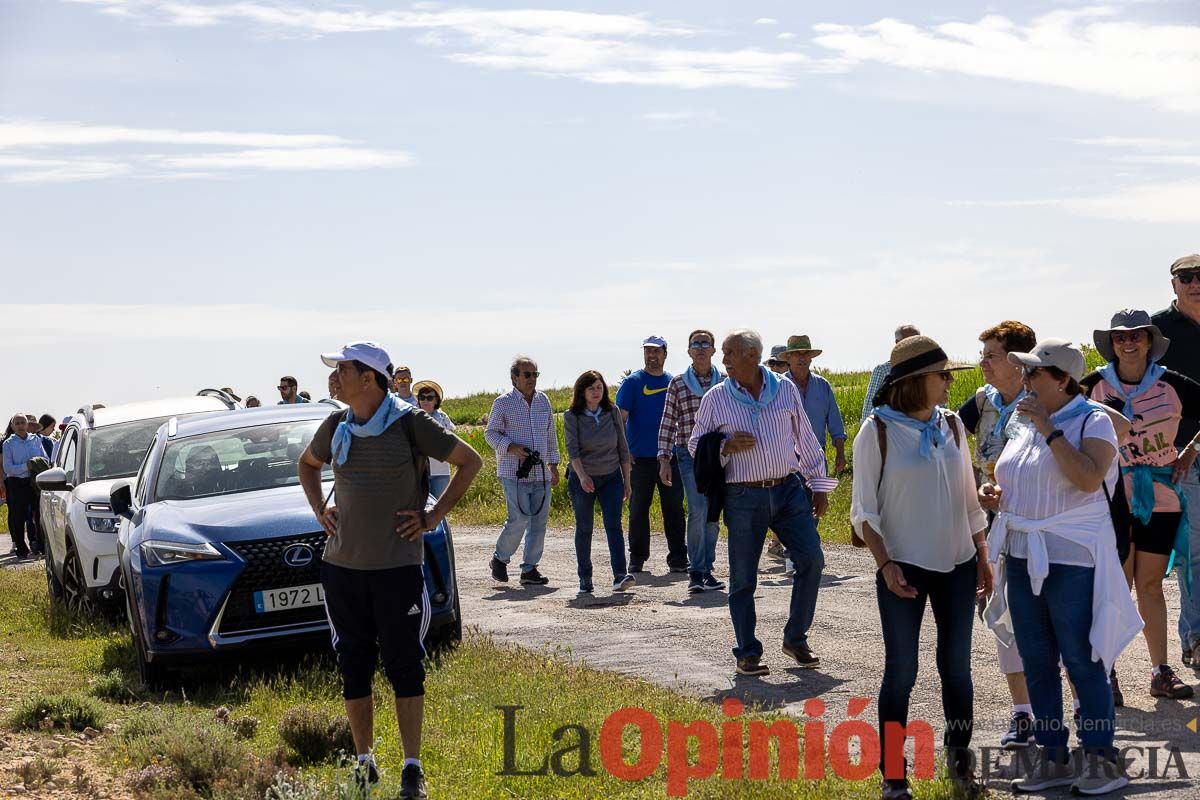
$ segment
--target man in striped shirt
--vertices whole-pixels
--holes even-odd
[[[539,374],[536,363],[529,357],[517,356],[509,369],[513,390],[495,399],[489,416],[484,439],[496,452],[497,472],[507,502],[507,519],[498,539],[490,567],[494,579],[501,582],[508,581],[507,565],[524,536],[525,542],[520,582],[525,585],[544,585],[549,582],[537,569],[543,550],[552,489],[559,481],[558,466],[560,457],[552,407],[546,395],[536,389]],[[535,463],[523,477],[518,477],[519,466],[534,452],[539,453],[541,463]]]
[[[789,615],[783,636],[783,652],[803,668],[818,667],[819,659],[808,646],[807,635],[813,620],[819,583],[824,560],[815,522],[827,510],[828,496],[838,481],[827,476],[825,456],[813,432],[796,386],[760,365],[763,343],[758,333],[744,329],[729,334],[722,344],[723,362],[729,378],[704,395],[687,447],[694,457],[701,437],[716,430],[725,436],[720,458],[725,466],[725,521],[729,530],[728,545],[730,568],[729,605],[736,638],[735,656],[739,675],[766,675],[769,671],[762,659],[763,645],[755,636],[756,617],[754,600],[758,565],[768,527],[781,539],[795,568]]]

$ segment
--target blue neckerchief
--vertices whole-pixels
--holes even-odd
[[[992,437],[1000,437],[1016,406],[1027,395],[1023,387],[1011,403],[1004,405],[1000,391],[991,385],[987,384],[982,388],[986,398],[999,412],[999,418],[992,431]]]
[[[1133,415],[1133,400],[1150,389],[1164,374],[1165,368],[1155,362],[1150,363],[1141,382],[1132,390],[1127,392],[1118,375],[1115,362],[1110,362],[1098,370],[1099,374],[1121,399],[1125,400],[1123,411],[1125,417],[1132,419]]]
[[[744,390],[730,377],[725,378],[724,382],[727,392],[734,401],[748,408],[751,415],[752,425],[757,433],[760,413],[773,401],[777,394],[782,380],[778,375],[760,365],[759,367],[764,383],[762,391],[758,400],[753,399],[749,392]]]
[[[1079,416],[1097,411],[1107,414],[1106,407],[1088,399],[1082,395],[1078,395],[1058,411],[1051,415],[1050,420],[1057,429],[1067,422]]]
[[[595,412],[590,411],[585,408],[583,412],[594,420],[596,425],[599,426],[600,424],[600,418],[603,412],[602,408],[598,407]]]
[[[695,395],[702,398],[707,391],[718,384],[722,380],[722,376],[718,369],[713,364],[710,383],[707,389],[701,387],[699,377],[695,372],[693,367],[689,366],[682,375],[682,380],[689,390]]]
[[[1166,571],[1167,576],[1177,560],[1182,564],[1187,590],[1191,591],[1191,571],[1185,567],[1190,563],[1190,532],[1189,511],[1187,497],[1178,483],[1172,482],[1173,466],[1132,465],[1121,467],[1121,474],[1131,474],[1133,494],[1131,501],[1131,509],[1133,516],[1145,525],[1149,524],[1155,504],[1154,483],[1160,483],[1171,489],[1178,497],[1182,513],[1170,559]]]
[[[373,416],[364,425],[353,422],[353,412],[349,411],[337,426],[332,438],[332,447],[335,465],[342,466],[347,460],[353,437],[377,437],[406,414],[414,410],[414,406],[392,393],[388,393]]]
[[[873,413],[890,422],[902,424],[920,431],[921,436],[919,450],[920,455],[929,460],[933,460],[934,456],[933,446],[944,449],[945,441],[945,436],[940,427],[942,415],[939,409],[935,407],[931,417],[927,422],[921,422],[907,415],[893,409],[888,405],[883,405],[875,408]]]

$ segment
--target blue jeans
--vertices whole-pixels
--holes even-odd
[[[729,582],[729,607],[736,638],[735,659],[762,655],[764,645],[755,637],[756,615],[754,599],[760,559],[768,527],[777,534],[796,567],[790,602],[789,617],[784,629],[783,642],[791,646],[807,645],[807,633],[813,621],[819,584],[824,560],[806,487],[799,475],[794,476],[773,488],[754,488],[730,484],[725,488],[725,521],[728,528]]]
[[[521,573],[527,572],[537,566],[543,553],[545,534],[550,505],[550,488],[548,483],[526,481],[521,483],[515,479],[500,478],[507,505],[507,519],[496,543],[495,558],[507,565],[524,536],[524,559],[521,565]]]
[[[687,518],[686,539],[689,564],[689,571],[704,574],[711,574],[715,561],[716,545],[719,533],[719,524],[706,522],[708,507],[707,497],[697,490],[694,468],[694,460],[686,448],[676,446],[675,453],[687,501]]]
[[[917,678],[920,633],[927,600],[932,611],[936,627],[936,664],[941,683],[945,724],[944,743],[950,760],[959,770],[964,769],[965,751],[970,745],[973,728],[973,686],[971,674],[971,642],[974,621],[977,559],[974,557],[945,574],[898,562],[907,583],[918,592],[914,599],[901,598],[888,589],[880,571],[876,571],[876,591],[885,650],[884,672],[879,695],[879,727],[882,747],[904,747],[887,742],[888,721],[907,727],[910,698]]]
[[[1181,608],[1178,629],[1183,648],[1191,648],[1200,638],[1200,463],[1192,468],[1181,482],[1181,486],[1187,498],[1190,511],[1189,517],[1190,529],[1190,565],[1177,564],[1176,572],[1179,583]],[[1193,582],[1192,592],[1188,592],[1185,581],[1185,573],[1190,570]]]
[[[594,525],[595,505],[598,499],[600,504],[614,580],[622,578],[627,574],[624,534],[622,528],[622,514],[624,499],[624,482],[622,472],[620,468],[606,476],[592,477],[595,492],[585,492],[574,470],[568,470],[568,490],[575,516],[575,545],[578,567],[578,575],[581,581],[592,579],[593,570],[591,558],[591,549]]]
[[[430,475],[430,490],[432,495],[436,498],[440,498],[448,485],[450,480],[450,475]]]
[[[1115,718],[1113,698],[1106,669],[1101,662],[1092,660],[1089,637],[1092,622],[1093,568],[1051,563],[1039,595],[1033,595],[1026,560],[1008,557],[1007,562],[1007,594],[1012,621],[1034,715],[1034,734],[1038,743],[1049,751],[1049,756],[1065,763],[1068,755],[1068,731],[1062,719],[1063,703],[1060,658],[1075,688],[1080,704],[1081,725],[1080,737],[1085,751],[1108,757],[1116,754],[1113,748]]]

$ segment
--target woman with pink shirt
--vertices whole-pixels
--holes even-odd
[[[1179,487],[1179,478],[1190,468],[1197,455],[1195,441],[1180,454],[1174,443],[1181,419],[1200,420],[1200,384],[1157,363],[1170,344],[1145,310],[1123,310],[1113,316],[1109,329],[1094,331],[1095,346],[1109,363],[1080,381],[1089,397],[1121,411],[1131,422],[1131,429],[1120,441],[1120,465],[1133,516],[1131,548],[1124,565],[1127,578],[1135,585],[1139,611],[1145,623],[1143,630],[1152,666],[1150,696],[1177,699],[1192,698],[1194,689],[1180,680],[1167,662],[1167,611],[1162,585],[1174,552],[1183,569],[1188,563],[1189,530],[1187,501]]]

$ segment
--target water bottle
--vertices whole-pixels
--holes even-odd
[[[1011,440],[1020,438],[1024,431],[1033,427],[1033,423],[1029,418],[1015,410],[1014,411],[1004,429],[1003,434],[1006,440]],[[1029,392],[1028,397],[1036,399],[1038,394],[1035,392]]]

